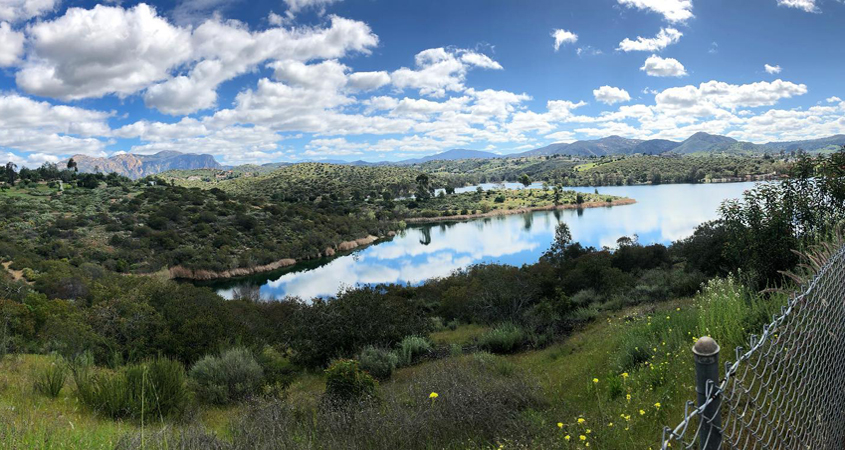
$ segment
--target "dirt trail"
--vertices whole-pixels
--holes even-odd
[[[18,270],[14,270],[10,268],[12,261],[2,262],[2,267],[9,273],[10,273],[14,281],[19,281],[24,280],[23,273],[22,271]]]

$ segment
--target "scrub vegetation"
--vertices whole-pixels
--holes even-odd
[[[0,271],[0,445],[4,448],[153,449],[530,448],[598,448],[641,449],[656,446],[663,424],[674,423],[693,394],[690,348],[696,337],[709,333],[721,343],[726,355],[760,327],[785,301],[785,294],[769,288],[791,288],[779,271],[795,268],[800,259],[794,252],[833,238],[845,220],[845,152],[796,160],[788,179],[751,190],[741,199],[724,203],[718,220],[700,225],[692,236],[669,246],[644,244],[622,236],[613,248],[590,248],[573,242],[566,224],[559,225],[553,244],[537,263],[520,267],[492,264],[469,267],[416,286],[381,285],[347,289],[328,299],[287,298],[269,302],[243,298],[226,301],[209,289],[164,279],[123,274],[106,259],[92,258],[98,243],[77,228],[104,230],[110,217],[138,197],[146,219],[159,203],[182,202],[184,194],[204,201],[200,206],[243,205],[246,216],[287,200],[255,204],[231,192],[191,188],[97,176],[88,184],[71,175],[63,194],[17,185],[1,192],[3,205],[19,208],[10,213],[3,209],[1,258],[22,273],[22,279]],[[414,176],[416,199],[385,202],[436,202],[426,196],[432,180]],[[68,253],[49,253],[50,242],[73,249]],[[313,209],[322,199],[286,204]],[[353,205],[370,204],[338,195],[338,201]],[[54,225],[58,231],[53,241],[43,231]],[[75,225],[62,229],[55,224],[63,219]]]

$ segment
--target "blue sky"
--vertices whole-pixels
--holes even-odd
[[[103,157],[121,152],[148,153],[167,150],[212,154],[225,164],[331,159],[394,160],[431,154],[453,148],[470,148],[508,154],[549,144],[614,135],[681,140],[700,130],[755,142],[805,139],[845,133],[845,106],[842,85],[845,4],[839,0],[427,0],[278,0],[266,1],[183,0],[158,2],[53,0],[0,0],[0,159],[31,166],[79,153]]]

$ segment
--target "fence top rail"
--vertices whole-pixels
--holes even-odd
[[[804,283],[791,294],[786,306],[781,307],[780,313],[774,315],[772,321],[764,326],[761,335],[752,334],[749,338],[749,348],[737,347],[734,362],[726,362],[724,377],[718,385],[710,383],[707,389],[705,402],[697,406],[692,401],[686,402],[685,417],[674,429],[667,426],[663,428],[662,444],[661,449],[668,450],[672,448],[671,442],[675,440],[683,443],[687,431],[695,431],[685,448],[692,448],[695,444],[695,437],[702,429],[701,420],[697,426],[692,427],[693,419],[701,417],[708,421],[712,420],[704,417],[705,410],[723,393],[727,390],[731,381],[740,369],[743,363],[747,361],[776,335],[781,326],[807,301],[816,290],[825,276],[836,267],[845,264],[845,244],[837,250],[813,276],[809,281]],[[840,282],[845,283],[845,279]]]

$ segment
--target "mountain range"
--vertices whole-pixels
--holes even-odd
[[[174,151],[163,151],[152,155],[144,155],[124,153],[105,158],[82,155],[75,155],[71,158],[76,162],[78,171],[88,173],[97,172],[110,173],[114,172],[135,179],[141,178],[170,170],[184,170],[210,168],[221,168],[220,164],[210,154],[187,154]]]
[[[365,166],[388,165],[413,165],[439,160],[482,159],[560,155],[588,157],[599,156],[645,154],[649,155],[670,154],[701,156],[714,154],[747,155],[796,151],[800,149],[810,152],[835,151],[845,145],[845,135],[837,135],[818,139],[758,144],[740,141],[729,137],[698,132],[681,142],[660,139],[642,140],[611,136],[595,140],[585,140],[568,143],[558,143],[516,154],[500,155],[489,152],[465,149],[455,149],[424,157],[392,162],[369,162],[361,160],[350,162],[338,160],[321,160],[316,162]],[[164,151],[151,155],[122,154],[106,158],[78,155],[72,156],[81,172],[93,172],[97,170],[108,173],[113,172],[135,179],[174,169],[190,170],[207,168],[226,169],[217,162],[211,154],[188,154],[172,151]],[[290,163],[269,163],[264,166],[280,166]]]

